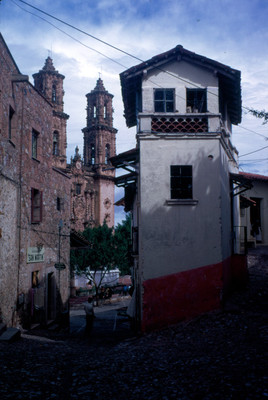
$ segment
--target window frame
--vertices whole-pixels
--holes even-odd
[[[155,87],[154,92],[154,112],[159,113],[174,113],[175,107],[175,90],[174,88],[170,88],[156,89]],[[172,99],[168,99],[168,95],[172,94]],[[171,103],[172,107],[170,108]],[[161,95],[162,92],[162,97]],[[162,108],[161,106],[162,103]]]
[[[193,171],[192,165],[170,165],[170,200],[193,200],[193,175],[192,171]]]
[[[33,224],[37,224],[42,222],[43,214],[43,192],[35,188],[31,188],[31,223]],[[37,210],[39,210],[38,214],[36,215]]]
[[[196,109],[198,113],[206,113],[207,111],[207,89],[205,88],[186,88],[186,107],[191,107],[192,112],[197,112],[195,111]],[[204,96],[204,99],[202,99],[202,96]]]

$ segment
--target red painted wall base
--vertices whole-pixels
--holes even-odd
[[[229,287],[236,285],[245,280],[247,275],[246,256],[234,256],[220,263],[182,272],[145,281],[143,285],[144,290],[143,297],[142,331],[146,332],[164,327],[186,319],[192,318],[203,313],[220,307],[223,294],[224,291],[228,291]]]

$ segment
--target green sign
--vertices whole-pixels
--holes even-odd
[[[55,265],[54,265],[57,270],[62,270],[66,268],[65,264],[63,263],[55,263]]]

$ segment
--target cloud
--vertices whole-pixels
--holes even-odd
[[[35,0],[32,4],[53,15],[141,59],[146,60],[179,44],[190,50],[240,70],[242,74],[242,85],[243,105],[260,109],[268,108],[268,34],[267,23],[268,3],[261,0],[190,0],[186,2],[181,0],[69,0],[48,2],[44,0]],[[22,73],[31,75],[43,67],[45,59],[51,50],[55,67],[65,76],[65,110],[70,116],[68,123],[68,158],[74,153],[74,149],[77,143],[82,153],[83,137],[81,130],[86,125],[86,94],[94,88],[100,72],[107,90],[114,95],[114,126],[118,129],[117,140],[117,151],[121,152],[133,147],[135,143],[135,129],[127,130],[123,115],[123,108],[119,78],[119,73],[128,68],[139,63],[137,59],[130,57],[64,25],[15,0],[11,1],[3,0],[0,5],[0,26],[4,37]],[[263,147],[268,142],[262,137],[249,132],[240,127],[234,127],[232,140],[241,154]],[[242,126],[267,136],[267,125],[263,126],[260,120],[244,113]],[[78,40],[104,54],[111,59],[104,57],[73,40],[43,20],[46,19]],[[267,162],[246,163],[248,171],[267,173]],[[44,18],[38,18],[16,6],[15,2],[21,7]]]

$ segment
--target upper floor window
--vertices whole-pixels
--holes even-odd
[[[187,107],[190,107],[191,111],[192,112],[196,112],[203,113],[207,112],[207,94],[206,89],[188,89],[187,87],[186,91],[187,101]]]
[[[105,149],[105,164],[108,164],[109,163],[110,153],[110,145],[108,144],[106,144]]]
[[[32,158],[33,158],[37,159],[38,151],[37,152],[38,148],[38,139],[39,133],[35,130],[33,128],[32,133]]]
[[[9,139],[12,139],[12,129],[13,125],[12,127],[13,123],[12,122],[15,112],[11,106],[9,108],[9,129],[8,127],[9,131]]]
[[[107,117],[107,105],[104,105],[104,119],[108,118]]]
[[[56,131],[54,131],[53,136],[53,155],[59,155],[59,133]]]
[[[94,165],[95,163],[95,147],[93,143],[91,146],[91,164]]]
[[[56,100],[56,86],[57,85],[53,84],[52,89],[52,102],[54,102],[55,104]]]
[[[171,165],[170,168],[170,181],[171,199],[192,199],[192,166],[188,165]]]
[[[174,89],[155,89],[154,92],[154,104],[155,112],[174,112]]]
[[[97,109],[95,104],[93,107],[93,117],[96,118],[97,114]]]
[[[32,188],[31,191],[31,223],[40,223],[42,220],[42,192],[37,189]]]

